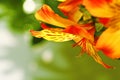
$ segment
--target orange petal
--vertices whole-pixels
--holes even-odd
[[[105,31],[103,33],[98,40],[96,44],[96,47],[100,50],[102,50],[104,54],[111,58],[120,58],[120,27],[110,27]]]
[[[62,3],[57,7],[67,16],[68,16],[69,19],[73,21],[78,22],[83,15],[83,14],[80,10],[78,5],[82,4],[82,0],[73,0],[75,1],[71,0],[66,0],[66,1]]]
[[[89,30],[88,31],[93,37],[95,33],[95,27],[94,27]]]
[[[77,23],[81,18],[82,18],[83,14],[77,6],[74,10],[70,11],[67,15],[69,19]]]
[[[82,2],[82,0],[66,0],[65,2],[61,3],[58,7],[62,12],[66,14],[67,13],[73,10],[74,10],[74,8],[78,7]]]
[[[94,40],[93,35],[90,34],[92,33],[89,33],[86,29],[85,31],[84,27],[77,25],[75,26],[70,26],[63,31],[69,33],[70,33],[75,35],[83,37],[93,42]]]
[[[112,0],[113,5],[120,5],[120,0]]]
[[[83,0],[83,4],[90,13],[94,16],[99,17],[103,17],[108,18],[113,16],[114,14],[113,8],[110,7],[109,3],[112,3],[112,0]]]
[[[63,18],[57,14],[55,14],[53,10],[47,5],[43,5],[43,7],[39,10],[36,12],[35,16],[37,20],[42,21],[46,23],[51,24],[57,26],[66,28],[64,27],[68,26],[72,25],[77,24],[72,21],[68,19]]]

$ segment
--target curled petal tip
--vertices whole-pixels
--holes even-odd
[[[115,69],[115,67],[108,65],[104,63],[102,63],[103,66],[108,69]]]
[[[33,36],[39,38],[41,38],[41,32],[39,31],[30,30],[30,31],[32,35]]]
[[[30,32],[33,32],[33,30],[30,30]]]
[[[31,34],[35,33],[34,32],[34,30],[30,30]]]
[[[34,37],[34,30],[30,30],[30,32]]]

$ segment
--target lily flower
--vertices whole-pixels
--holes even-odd
[[[74,46],[81,46],[82,50],[82,51],[87,53],[94,58],[95,61],[102,65],[106,68],[110,68],[112,67],[104,63],[100,57],[97,53],[97,51],[94,45],[94,37],[95,29],[93,25],[91,24],[78,24],[78,19],[78,18],[74,16],[76,15],[71,16],[71,18],[64,18],[55,13],[48,5],[44,4],[41,9],[37,11],[35,15],[36,19],[42,22],[41,27],[44,29],[40,31],[37,31],[31,30],[32,35],[38,38],[43,38],[50,41],[61,42],[72,40],[73,40],[77,43],[74,44]],[[52,28],[46,25],[45,23],[50,24],[56,26],[58,26],[58,28]],[[69,11],[67,12],[68,14],[72,12],[73,11]],[[71,1],[73,0],[69,0],[67,1]],[[76,18],[77,20],[75,20]],[[78,4],[77,5],[78,7]],[[75,11],[76,13],[76,10]]]
[[[103,51],[103,53],[109,57],[114,59],[119,58],[120,58],[120,46],[119,48],[120,42],[120,0],[98,0],[100,1],[96,0],[84,0],[83,3],[88,11],[94,16],[100,18],[104,18],[99,21],[102,22],[105,26],[107,28],[100,36],[96,44],[96,46],[99,50]]]

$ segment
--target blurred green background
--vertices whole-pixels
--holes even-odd
[[[34,15],[35,11],[39,9],[41,5],[45,3],[50,5],[57,14],[62,15],[62,14],[57,8],[58,2],[55,0],[0,0],[0,80],[120,80],[120,61],[118,60],[114,60],[110,59],[101,53],[99,53],[105,62],[111,65],[116,67],[116,69],[106,69],[104,68],[93,60],[89,55],[85,54],[80,57],[76,57],[80,52],[80,47],[72,47],[73,41],[71,41],[60,43],[53,42],[47,41],[43,39],[39,39],[35,38],[30,34],[29,30],[33,29],[36,30],[41,30],[39,22],[35,19]]]

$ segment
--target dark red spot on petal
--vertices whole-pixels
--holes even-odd
[[[106,55],[110,57],[111,57],[112,52],[113,54],[113,49],[108,46],[104,46],[101,48],[98,49],[100,50]]]
[[[110,3],[114,0],[106,0],[106,2]]]
[[[111,20],[108,18],[99,18],[99,22],[100,22],[104,25],[105,25]]]
[[[48,29],[50,27],[46,25],[47,24],[41,23],[41,27],[44,29]]]
[[[75,26],[71,26],[67,28],[64,30],[64,32],[73,34],[78,35],[80,32],[81,31],[79,27]]]

